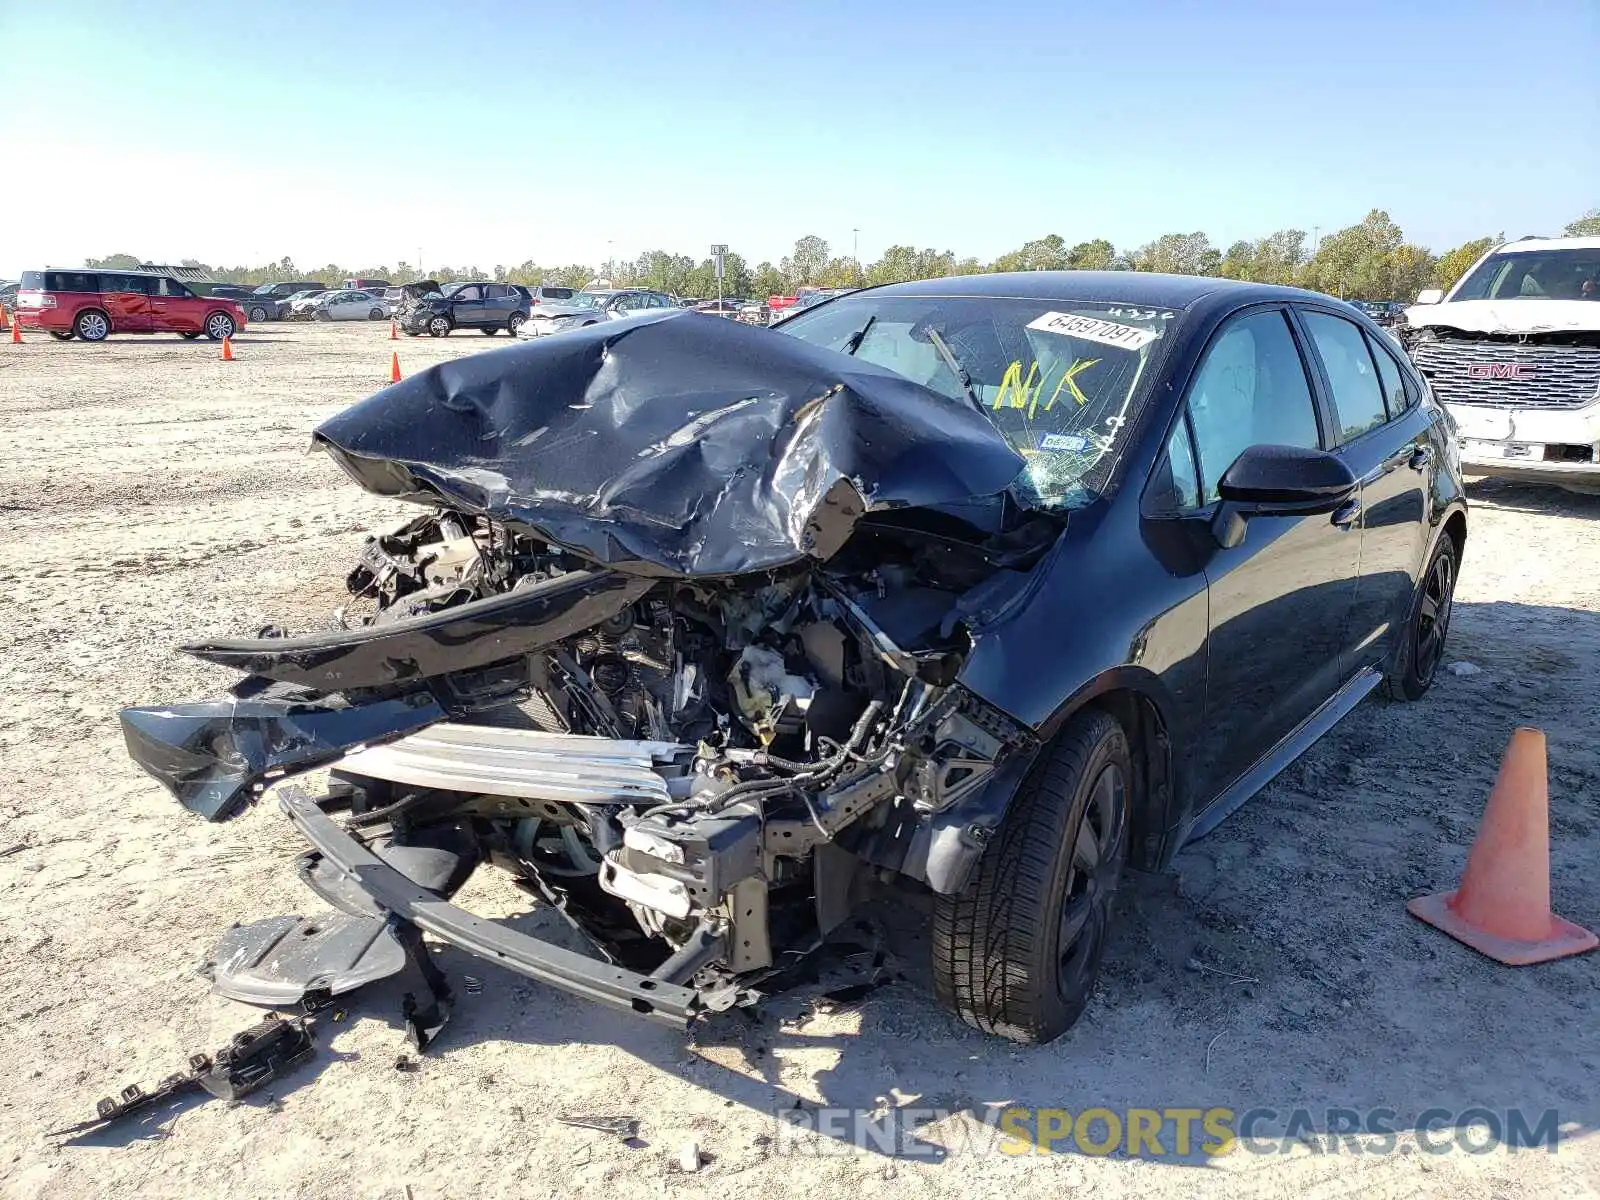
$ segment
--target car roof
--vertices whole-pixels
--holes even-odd
[[[104,267],[97,268],[84,266],[72,267],[62,267],[48,266],[39,270],[78,273],[96,272],[123,275],[139,275],[160,278],[173,276],[173,272],[161,269],[140,268]]]
[[[1553,250],[1577,250],[1600,249],[1600,236],[1584,237],[1544,238],[1531,237],[1507,243],[1496,248],[1495,253],[1520,253]]]
[[[988,297],[1064,301],[1111,301],[1165,308],[1185,308],[1206,297],[1223,296],[1241,304],[1252,299],[1322,299],[1321,295],[1301,289],[1207,277],[1127,271],[1035,271],[958,276],[883,285],[863,290],[874,294],[916,297]]]

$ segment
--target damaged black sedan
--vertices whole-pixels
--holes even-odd
[[[677,311],[614,323],[433,367],[326,421],[314,438],[364,489],[419,504],[416,517],[367,542],[330,630],[187,645],[185,651],[248,676],[219,701],[125,710],[123,728],[133,757],[201,816],[225,820],[285,776],[331,766],[326,795],[280,788],[281,807],[310,844],[299,875],[343,916],[302,923],[286,917],[232,931],[213,967],[219,991],[268,1004],[348,989],[403,968],[421,930],[519,973],[640,1015],[678,1023],[749,1001],[849,916],[873,882],[932,892],[934,977],[940,999],[977,1027],[1022,1041],[1047,1041],[1071,1025],[1091,996],[1123,867],[1157,868],[1246,799],[1382,682],[1407,699],[1422,695],[1439,665],[1467,526],[1452,441],[1423,381],[1374,326],[1335,301],[1292,290],[1177,277],[1076,272],[989,276],[867,289],[818,306],[770,331]],[[484,863],[498,864],[582,931],[598,956],[579,955],[468,913],[450,897]]]

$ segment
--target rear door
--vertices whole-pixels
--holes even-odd
[[[491,284],[486,286],[485,318],[487,324],[504,325],[508,320],[513,310],[516,297],[514,291],[504,284]]]
[[[1407,390],[1404,373],[1382,339],[1344,316],[1315,305],[1296,305],[1296,312],[1311,349],[1334,425],[1333,441],[1361,484],[1361,569],[1352,615],[1351,668],[1380,665],[1407,618],[1427,548],[1429,496],[1435,466],[1427,413],[1419,406],[1420,395]]]
[[[1301,517],[1251,517],[1241,545],[1215,549],[1205,567],[1210,599],[1206,732],[1195,762],[1201,794],[1219,795],[1337,691],[1346,678],[1344,666],[1360,560],[1361,532],[1353,511]],[[1175,442],[1192,435],[1196,503],[1201,511],[1212,512],[1218,502],[1218,480],[1243,450],[1256,443],[1324,449],[1329,442],[1315,401],[1309,370],[1286,311],[1277,305],[1232,315],[1213,335],[1191,379]],[[1175,464],[1185,447],[1168,442]]]
[[[100,272],[100,288],[102,304],[110,317],[113,331],[119,333],[151,332],[154,328],[151,307],[152,279],[147,276]]]

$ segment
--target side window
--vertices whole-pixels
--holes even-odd
[[[150,294],[152,280],[145,276],[102,274],[100,291],[110,293]]]
[[[490,299],[505,299],[509,293],[507,288],[503,285],[497,284],[492,284],[487,287],[487,297]]]
[[[1384,424],[1388,417],[1376,370],[1362,330],[1350,321],[1321,312],[1302,310],[1301,314],[1312,337],[1327,374],[1340,430],[1337,442],[1341,444]]]
[[[1218,481],[1245,448],[1258,444],[1275,444],[1314,449],[1320,446],[1316,414],[1305,368],[1283,312],[1271,309],[1233,319],[1210,345],[1190,387],[1188,404],[1205,503],[1218,499]]]
[[[460,301],[476,301],[482,299],[481,289],[476,285],[460,288],[456,293],[453,299]]]
[[[1165,492],[1158,499],[1163,508],[1174,511],[1192,510],[1201,506],[1201,487],[1187,420],[1180,418],[1168,439],[1163,459],[1164,468],[1160,482]]]
[[[1370,352],[1377,365],[1379,378],[1389,417],[1398,417],[1409,405],[1410,401],[1401,370],[1391,354],[1369,334],[1367,338]]]
[[[155,294],[164,297],[187,297],[193,294],[179,282],[169,278],[161,278],[155,281],[156,287]]]

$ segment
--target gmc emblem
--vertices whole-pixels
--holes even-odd
[[[1469,378],[1504,380],[1522,380],[1532,378],[1535,373],[1531,367],[1520,363],[1475,363],[1468,365],[1467,374]]]

